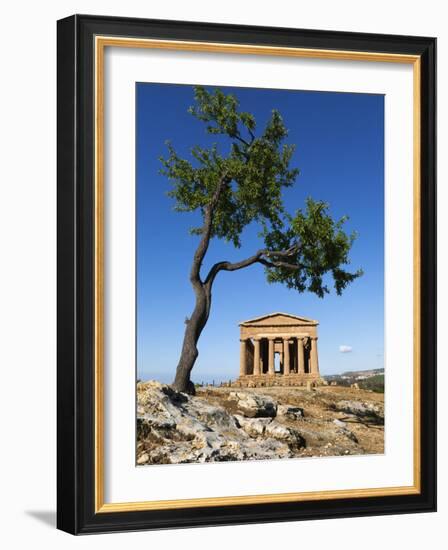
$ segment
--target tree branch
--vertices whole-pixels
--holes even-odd
[[[250,147],[251,143],[248,142],[248,141],[241,137],[240,133],[238,132],[237,134],[230,136],[234,139],[236,139],[242,143],[247,147]]]
[[[205,207],[204,222],[201,232],[202,237],[195,252],[190,273],[190,280],[195,288],[202,285],[202,282],[200,278],[200,272],[201,266],[209,245],[213,221],[213,215],[222,191],[229,180],[227,174],[224,174],[221,178],[213,195],[209,204]]]
[[[257,261],[261,264],[267,267],[273,268],[274,267],[282,267],[287,268],[292,270],[296,270],[301,269],[305,267],[303,264],[292,264],[287,262],[281,261],[269,261],[262,258],[261,258]]]
[[[251,137],[250,141],[248,141],[242,137],[240,132],[239,131],[235,134],[230,136],[232,139],[236,139],[237,140],[241,143],[245,145],[248,150],[251,147],[255,140],[256,139],[254,133],[248,128],[247,127],[248,133],[249,133]],[[249,159],[249,153],[246,151],[242,151],[243,155],[248,159]]]
[[[204,284],[210,287],[213,283],[216,276],[220,271],[234,271],[248,267],[256,263],[259,263],[268,267],[287,267],[293,269],[299,269],[305,266],[298,264],[292,264],[285,261],[279,261],[271,258],[287,258],[298,252],[299,248],[299,244],[297,243],[286,250],[276,251],[261,249],[253,255],[241,261],[232,263],[228,261],[223,261],[215,263],[210,270],[205,280]]]
[[[249,266],[255,263],[259,260],[260,256],[260,251],[254,255],[246,259],[239,262],[233,263],[226,261],[218,262],[213,265],[208,274],[205,280],[205,286],[211,286],[218,272],[223,270],[228,271],[233,271],[241,269]]]
[[[280,251],[262,250],[263,254],[261,254],[267,257],[288,257],[298,252],[300,248],[299,242],[294,244],[289,248],[285,250]]]

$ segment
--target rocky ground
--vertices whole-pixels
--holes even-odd
[[[285,387],[246,389],[206,387],[198,389],[196,397],[173,391],[169,386],[153,381],[137,384],[137,465],[160,464],[302,457],[380,454],[384,452],[384,396],[373,392],[333,386],[322,386],[309,391],[303,388]]]

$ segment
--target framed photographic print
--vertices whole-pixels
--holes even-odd
[[[72,534],[433,511],[436,505],[435,412],[436,408],[435,39],[431,38],[74,15],[58,22],[58,527]]]

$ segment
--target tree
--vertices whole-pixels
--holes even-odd
[[[351,273],[342,267],[349,263],[348,254],[356,235],[344,233],[343,226],[347,216],[336,221],[329,215],[328,204],[308,198],[304,209],[299,209],[292,215],[286,211],[282,201],[282,189],[293,185],[298,175],[298,169],[289,167],[295,146],[283,143],[288,133],[279,111],[273,110],[263,131],[257,132],[256,120],[251,113],[240,110],[237,98],[218,89],[211,92],[201,87],[194,87],[195,105],[188,109],[191,114],[204,123],[207,134],[226,136],[229,147],[227,153],[223,155],[215,142],[208,149],[195,145],[191,150],[191,161],[179,157],[172,145],[168,142],[168,157],[160,159],[163,165],[161,172],[172,182],[172,189],[167,193],[175,200],[175,210],[182,212],[198,211],[201,215],[202,224],[189,230],[200,237],[190,270],[190,281],[195,294],[195,306],[190,318],[187,319],[182,349],[173,384],[175,390],[194,393],[194,386],[190,380],[190,374],[198,355],[197,343],[209,317],[211,305],[213,283],[220,272],[240,270],[255,264],[263,266],[269,283],[281,283],[301,293],[308,291],[322,297],[329,292],[328,279],[332,277],[337,294],[341,294],[345,287],[362,274],[361,270]],[[201,267],[212,239],[226,239],[239,249],[242,230],[253,222],[259,223],[259,237],[265,244],[252,255],[237,262],[221,261],[214,264],[205,276],[201,272]]]

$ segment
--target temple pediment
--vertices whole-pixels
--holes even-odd
[[[273,326],[314,326],[319,325],[317,321],[312,319],[286,313],[277,312],[244,321],[239,324],[241,326],[250,326],[254,327]]]

